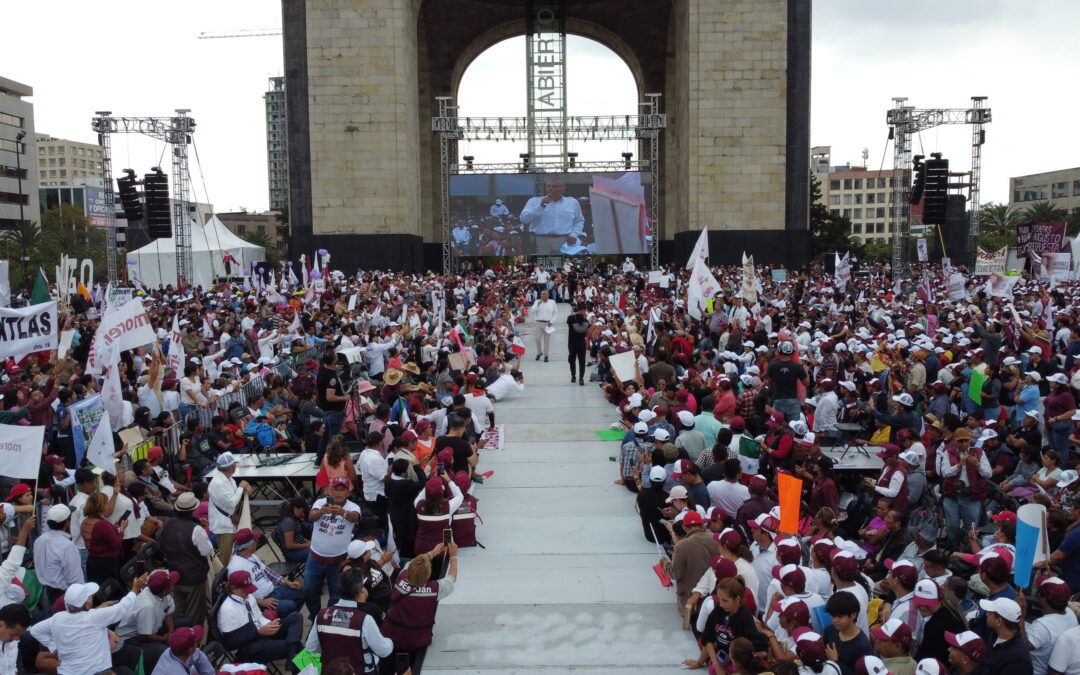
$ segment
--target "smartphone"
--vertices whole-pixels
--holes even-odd
[[[452,529],[443,529],[443,542],[444,546],[448,546],[451,542],[452,538]]]
[[[395,666],[395,673],[398,675],[404,675],[408,670],[410,666],[409,661],[409,653],[396,653],[395,658],[396,661]]]
[[[437,462],[437,474],[441,475],[441,474],[445,473],[445,467],[444,463],[440,461],[441,462]]]
[[[123,514],[118,522],[120,522],[125,521],[129,519],[132,513],[132,510],[128,510],[123,513]]]

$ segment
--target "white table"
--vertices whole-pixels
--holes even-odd
[[[264,506],[277,506],[282,500],[291,498],[296,495],[301,487],[308,486],[315,493],[315,479],[319,467],[313,463],[314,454],[310,453],[300,453],[289,457],[288,461],[277,464],[266,463],[271,458],[280,458],[282,453],[267,453],[262,455],[248,454],[237,455],[238,466],[233,478],[238,481],[245,480],[252,484],[253,492],[250,502],[253,507]]]
[[[884,449],[878,446],[852,444],[850,447],[842,446],[821,447],[822,453],[835,461],[834,470],[870,471],[877,472],[881,470],[883,462],[876,454]]]

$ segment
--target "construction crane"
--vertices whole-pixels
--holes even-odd
[[[283,31],[279,28],[262,28],[258,29],[242,29],[230,32],[200,32],[197,39],[212,39],[235,38],[251,37],[274,36],[280,36]]]

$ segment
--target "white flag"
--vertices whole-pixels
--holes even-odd
[[[693,269],[696,263],[699,259],[705,261],[709,256],[709,249],[707,228],[703,228],[696,243],[686,264],[685,269]]]
[[[100,375],[102,366],[112,363],[118,358],[120,352],[151,344],[155,339],[154,332],[141,300],[133,297],[132,300],[119,307],[113,308],[104,316],[92,340],[86,372],[93,375]]]
[[[719,291],[720,285],[702,259],[696,261],[688,286],[687,310],[694,319],[701,319],[701,308],[706,306],[706,300]]]
[[[850,254],[848,251],[842,259],[837,252],[834,254],[835,258],[835,279],[837,288],[842,292],[845,291],[848,284],[851,278],[851,271]]]
[[[916,240],[917,248],[917,254],[919,262],[928,262],[928,249],[927,240],[924,238],[920,238]]]
[[[752,304],[757,302],[756,271],[753,256],[747,256],[744,251],[742,261],[742,281],[741,296],[745,303]]]
[[[101,391],[102,398],[105,409],[117,428],[119,428],[122,420],[124,403],[119,375],[119,352],[114,352],[114,362],[104,365],[107,369]]]
[[[290,263],[288,267],[288,277],[290,285],[294,287],[299,284],[299,280],[296,276]]]
[[[112,426],[110,420],[110,415],[102,415],[86,452],[86,458],[97,467],[112,472],[116,463],[113,457],[114,447],[112,435]]]
[[[179,314],[174,314],[174,319],[170,335],[170,343],[168,353],[168,365],[176,373],[176,377],[182,377],[185,363],[185,356],[179,324]]]
[[[14,479],[36,478],[40,469],[44,439],[45,426],[0,425],[0,475]]]

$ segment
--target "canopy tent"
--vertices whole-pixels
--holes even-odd
[[[224,259],[230,254],[239,264],[231,264],[229,271],[231,276],[238,276],[249,270],[252,262],[263,262],[266,258],[264,248],[248,242],[229,231],[216,216],[212,216],[204,226],[191,223],[192,279],[185,280],[192,286],[207,286],[216,278],[226,274]],[[128,277],[150,287],[161,285],[176,284],[176,248],[173,238],[162,238],[127,254]]]

